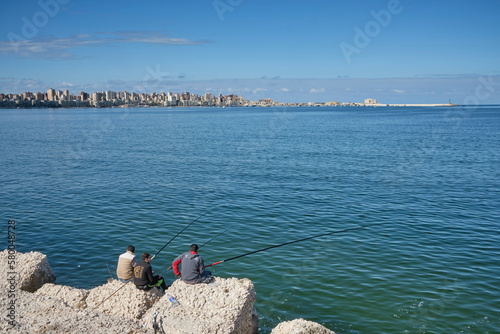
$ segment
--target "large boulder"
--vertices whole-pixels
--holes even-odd
[[[137,333],[145,334],[148,332],[135,321],[92,311],[88,309],[74,309],[69,306],[58,298],[51,297],[17,290],[15,310],[13,313],[14,320],[2,316],[0,323],[0,333],[21,333],[26,334],[49,333],[53,334],[80,333],[124,333],[128,334]],[[0,293],[0,305],[6,305],[11,300],[6,293]]]
[[[0,253],[0,266],[3,267],[0,271],[0,286],[3,288],[14,286],[18,289],[30,292],[34,292],[46,283],[54,283],[56,278],[47,260],[47,256],[41,253],[37,252],[22,253],[5,250]],[[14,263],[9,263],[9,261],[14,261]]]
[[[89,290],[75,288],[67,286],[61,285],[57,285],[50,283],[46,283],[39,289],[35,293],[35,295],[40,295],[58,298],[72,308],[87,308],[86,299],[89,294]]]
[[[232,278],[228,279],[216,278],[214,283],[189,285],[177,279],[168,290],[166,295],[157,302],[154,308],[147,311],[143,318],[148,328],[152,330],[155,322],[161,332],[172,334],[201,333],[208,334],[212,333],[223,334],[252,334],[257,333],[258,316],[253,307],[256,297],[254,286],[250,280]],[[175,305],[169,300],[168,295],[172,295],[179,304]]]
[[[123,283],[117,280],[110,279],[107,284],[91,289],[86,301],[87,307],[108,314],[135,320],[141,319],[145,312],[152,307],[155,302],[163,295],[162,291],[155,287],[147,291],[140,290],[131,282],[127,283]]]
[[[179,280],[175,281],[167,292],[177,299],[180,305],[175,305],[169,301],[168,296],[156,288],[146,291],[138,290],[133,283],[125,284],[112,279],[106,284],[90,290],[79,289],[53,284],[55,277],[45,255],[37,252],[11,254],[6,250],[0,253],[0,304],[9,306],[7,315],[0,318],[0,334],[10,330],[21,333],[102,333],[151,333],[155,327],[165,333],[182,333],[253,334],[258,332],[258,316],[253,306],[256,296],[253,284],[250,280],[232,278],[228,279],[216,278],[214,283],[208,284],[189,285]],[[15,261],[14,269],[10,268],[8,261]]]
[[[302,319],[296,319],[294,320],[280,323],[279,325],[272,330],[271,334],[335,334],[334,332],[319,324],[315,322],[309,321]]]

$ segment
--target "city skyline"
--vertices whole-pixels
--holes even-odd
[[[11,108],[54,107],[119,107],[142,106],[187,107],[235,107],[258,106],[268,107],[273,106],[317,106],[324,105],[329,106],[352,105],[361,105],[362,103],[342,103],[334,101],[330,101],[326,103],[287,103],[276,101],[270,98],[266,98],[256,101],[245,99],[242,95],[238,96],[233,94],[227,95],[220,94],[217,96],[208,92],[202,95],[194,94],[187,92],[180,93],[176,92],[166,92],[140,93],[123,91],[117,92],[110,90],[90,93],[81,91],[77,94],[70,93],[68,89],[63,90],[57,90],[50,88],[44,93],[38,91],[34,93],[29,91],[18,94],[8,93],[9,94],[0,93],[0,108],[13,109]],[[376,100],[370,98],[366,100],[371,105],[376,105]]]
[[[111,90],[89,93],[81,91],[76,95],[65,89],[64,91],[51,88],[45,93],[38,92],[34,93],[27,91],[20,94],[8,94],[0,93],[0,109],[35,108],[87,108],[91,107],[98,108],[127,107],[303,107],[312,106],[316,107],[325,106],[356,106],[379,107],[383,106],[394,107],[458,107],[451,100],[447,103],[421,103],[417,104],[407,103],[382,103],[373,98],[368,98],[361,102],[341,102],[337,101],[319,102],[295,102],[291,103],[275,101],[271,98],[264,98],[257,101],[246,99],[242,96],[232,94],[228,95],[214,95],[208,92],[202,95],[186,92],[180,93],[176,92],[140,93],[123,91],[117,92]]]
[[[44,91],[51,87],[80,91],[189,91],[199,94],[206,92],[216,95],[241,95],[254,100],[269,98],[284,102],[323,101],[360,101],[369,96],[391,103],[447,103],[450,99],[457,104],[487,104],[500,103],[500,38],[497,33],[500,24],[496,18],[500,4],[494,1],[474,2],[470,1],[427,3],[407,0],[360,1],[344,4],[322,2],[270,1],[219,0],[196,3],[151,1],[146,7],[129,0],[119,5],[91,0],[84,3],[67,0],[34,0],[21,3],[6,2],[0,15],[0,61],[5,65],[0,75],[0,93],[32,91]]]

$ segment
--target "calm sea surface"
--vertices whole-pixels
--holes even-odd
[[[318,238],[235,259],[212,267],[215,276],[249,278],[255,285],[261,333],[267,333],[281,321],[303,318],[318,322],[339,333],[500,333],[500,107],[456,108],[189,108],[0,110],[0,205],[4,228],[3,248],[7,248],[7,219],[17,220],[17,249],[22,252],[39,251],[46,254],[60,284],[89,289],[105,283],[111,273],[115,275],[117,257],[132,243],[138,255],[147,252],[155,254],[167,241],[203,213],[208,212],[162,251],[152,263],[157,274],[168,268],[175,256],[187,250],[191,243],[202,244],[229,228],[199,250],[207,264],[277,244],[324,233],[377,223],[383,224]],[[164,274],[169,282],[175,279],[171,271]]]

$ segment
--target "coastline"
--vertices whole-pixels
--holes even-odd
[[[68,103],[60,103],[53,101],[33,104],[29,101],[0,101],[0,109],[74,109],[93,108],[97,109],[112,108],[190,108],[225,108],[229,107],[234,108],[250,108],[283,107],[363,107],[443,107],[459,107],[459,105],[450,103],[444,104],[382,104],[378,103],[374,104],[358,103],[344,103],[340,104],[322,103],[277,103],[266,105],[255,104],[249,105],[241,105],[219,106],[215,105],[211,106],[203,105],[175,105],[147,104],[126,104],[104,103],[99,104],[79,103],[72,104]]]

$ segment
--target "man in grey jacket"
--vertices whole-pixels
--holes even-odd
[[[192,244],[189,251],[180,255],[173,261],[172,265],[175,275],[180,276],[185,283],[191,284],[206,283],[210,283],[214,281],[214,277],[210,276],[213,274],[209,271],[205,270],[204,260],[198,253],[198,245]],[[181,269],[179,272],[179,264],[181,264]]]

